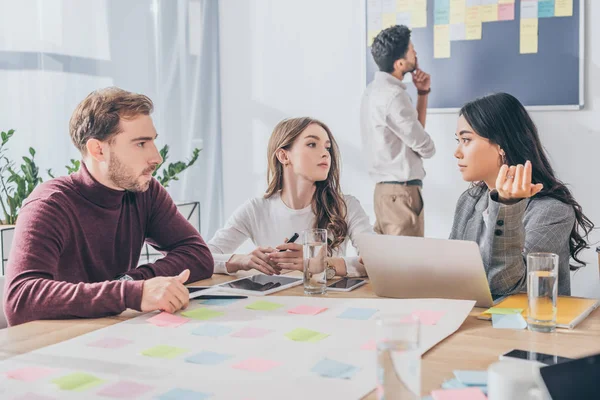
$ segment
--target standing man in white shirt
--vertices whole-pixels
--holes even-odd
[[[430,136],[425,130],[427,101],[430,90],[430,76],[418,68],[417,54],[410,39],[411,32],[406,26],[397,25],[381,31],[374,39],[371,50],[375,62],[380,70],[375,73],[374,79],[367,87],[362,97],[361,112],[361,132],[363,145],[367,153],[369,173],[376,183],[374,202],[376,220],[375,231],[380,234],[411,236],[424,236],[423,200],[421,195],[422,181],[425,176],[423,165],[423,158],[431,158],[435,153],[435,146]],[[418,91],[417,107],[415,109],[402,81],[406,73],[411,73],[413,82]]]

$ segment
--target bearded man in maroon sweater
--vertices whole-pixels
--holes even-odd
[[[41,319],[88,318],[118,314],[129,308],[141,311],[162,310],[173,313],[189,305],[189,294],[183,283],[207,278],[212,275],[214,264],[211,254],[201,236],[178,211],[170,196],[151,175],[162,160],[155,144],[157,134],[151,118],[153,103],[148,97],[115,88],[108,88],[91,93],[78,105],[71,118],[69,128],[72,141],[81,153],[83,162],[78,172],[46,182],[38,186],[27,199],[20,211],[6,273],[5,312],[10,326]],[[142,247],[145,240],[167,256],[153,263],[137,266]]]

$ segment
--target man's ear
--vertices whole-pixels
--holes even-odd
[[[290,162],[288,155],[286,150],[282,149],[278,149],[276,153],[277,158],[279,161],[283,166],[287,166]]]
[[[395,73],[396,72],[402,72],[404,68],[404,59],[399,59],[395,61],[393,65]]]
[[[87,155],[92,158],[99,162],[107,161],[106,154],[105,143],[93,138],[86,141],[86,147]]]

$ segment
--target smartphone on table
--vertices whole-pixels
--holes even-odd
[[[363,285],[367,282],[365,279],[345,277],[341,279],[327,284],[327,291],[335,291],[348,292],[357,288]]]
[[[504,354],[499,357],[500,360],[507,359],[518,359],[528,361],[535,361],[544,364],[549,365],[553,365],[562,363],[567,361],[571,361],[572,359],[555,355],[548,354],[515,349]]]

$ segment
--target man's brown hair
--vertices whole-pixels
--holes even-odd
[[[102,141],[108,141],[120,132],[120,119],[131,119],[141,115],[150,115],[153,110],[153,103],[147,96],[126,91],[116,87],[110,87],[92,92],[77,106],[70,120],[69,129],[72,141],[82,154],[86,154],[86,144],[88,140],[93,138]]]

